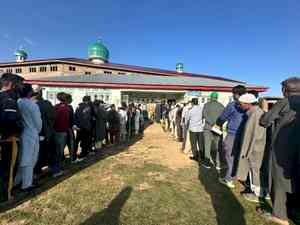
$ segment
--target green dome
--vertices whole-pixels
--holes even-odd
[[[183,63],[177,63],[176,66],[176,68],[181,69],[183,69],[184,65],[183,67]]]
[[[15,52],[15,56],[21,56],[25,58],[27,58],[28,54],[27,55],[26,51],[22,50],[18,50]]]
[[[97,41],[96,43],[92,44],[88,47],[88,55],[89,59],[100,59],[106,62],[108,61],[109,57],[109,52],[107,48],[103,44],[101,41]]]
[[[176,66],[176,71],[182,73],[184,68],[184,67],[183,63],[177,63]]]

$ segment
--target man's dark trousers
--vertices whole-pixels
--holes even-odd
[[[221,167],[221,157],[220,152],[222,145],[221,139],[222,141],[222,137],[216,134],[215,134],[209,130],[204,130],[203,134],[204,136],[204,151],[205,159],[208,163],[211,160],[213,160],[217,167]]]
[[[190,138],[191,146],[194,159],[195,158],[201,160],[203,160],[204,156],[204,143],[203,132],[194,132],[190,131]]]

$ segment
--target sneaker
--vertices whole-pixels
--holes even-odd
[[[219,178],[219,182],[222,184],[223,184],[229,188],[231,189],[235,188],[235,186],[233,182],[234,181],[228,181],[222,178]]]
[[[213,166],[211,162],[207,160],[203,160],[205,161],[201,164],[204,168],[209,169]]]
[[[29,186],[31,187],[23,188],[22,187],[21,192],[25,193],[29,193],[33,191],[38,187],[34,185]]]
[[[270,213],[266,212],[262,214],[262,217],[266,220],[270,222],[271,222],[281,225],[288,225],[290,224],[289,221],[280,219],[281,218],[276,217]]]
[[[191,160],[198,161],[197,157],[191,156],[188,158]]]
[[[269,194],[265,195],[263,198],[266,200],[271,200],[271,198]]]
[[[60,172],[53,174],[53,178],[56,178],[63,175],[64,174],[63,171],[60,171]]]
[[[207,163],[202,163],[202,166],[207,169],[211,169],[211,166]]]
[[[259,197],[258,197],[253,193],[245,193],[241,195],[247,200],[247,201],[255,203],[259,203],[260,201],[259,202]]]
[[[84,158],[78,158],[76,159],[76,163],[79,163],[85,160],[85,156]]]

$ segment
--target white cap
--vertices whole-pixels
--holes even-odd
[[[243,103],[254,104],[252,103],[257,103],[258,101],[256,97],[252,94],[247,93],[242,95],[241,95],[239,99],[239,102]]]
[[[36,93],[37,93],[42,90],[42,87],[36,84],[35,84],[31,86],[33,87],[32,88],[35,94]]]

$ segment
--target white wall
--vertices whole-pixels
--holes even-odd
[[[82,102],[82,98],[87,95],[91,96],[91,99],[94,100],[95,96],[96,95],[98,99],[102,100],[105,102],[110,104],[115,103],[116,99],[118,95],[118,91],[116,93],[110,89],[101,89],[81,88],[74,88],[54,87],[44,87],[43,90],[43,97],[53,103],[54,105],[58,103],[58,101],[56,97],[57,93],[61,92],[65,92],[71,94],[73,99],[72,105],[75,109],[78,105],[78,104]]]
[[[57,97],[56,99],[56,94],[60,92],[65,92],[71,94],[73,98],[73,102],[72,104],[75,109],[81,101],[82,103],[82,98],[86,95],[90,95],[93,101],[96,94],[98,99],[102,99],[105,102],[109,104],[114,104],[119,107],[121,103],[121,91],[124,91],[124,89],[103,89],[81,88],[75,88],[53,87],[44,87],[43,95],[45,99],[47,99],[52,102],[53,105],[58,103]],[[219,92],[219,100],[225,107],[232,99],[232,93],[228,92]],[[207,102],[211,93],[212,92],[202,91],[199,98],[200,102]],[[150,93],[153,92],[157,92],[166,93],[172,91],[152,90],[146,90]],[[194,97],[191,96],[189,97],[185,97],[184,101],[187,101]],[[136,91],[135,89],[131,91]],[[183,93],[182,91],[178,93]],[[130,90],[125,90],[128,91]]]

